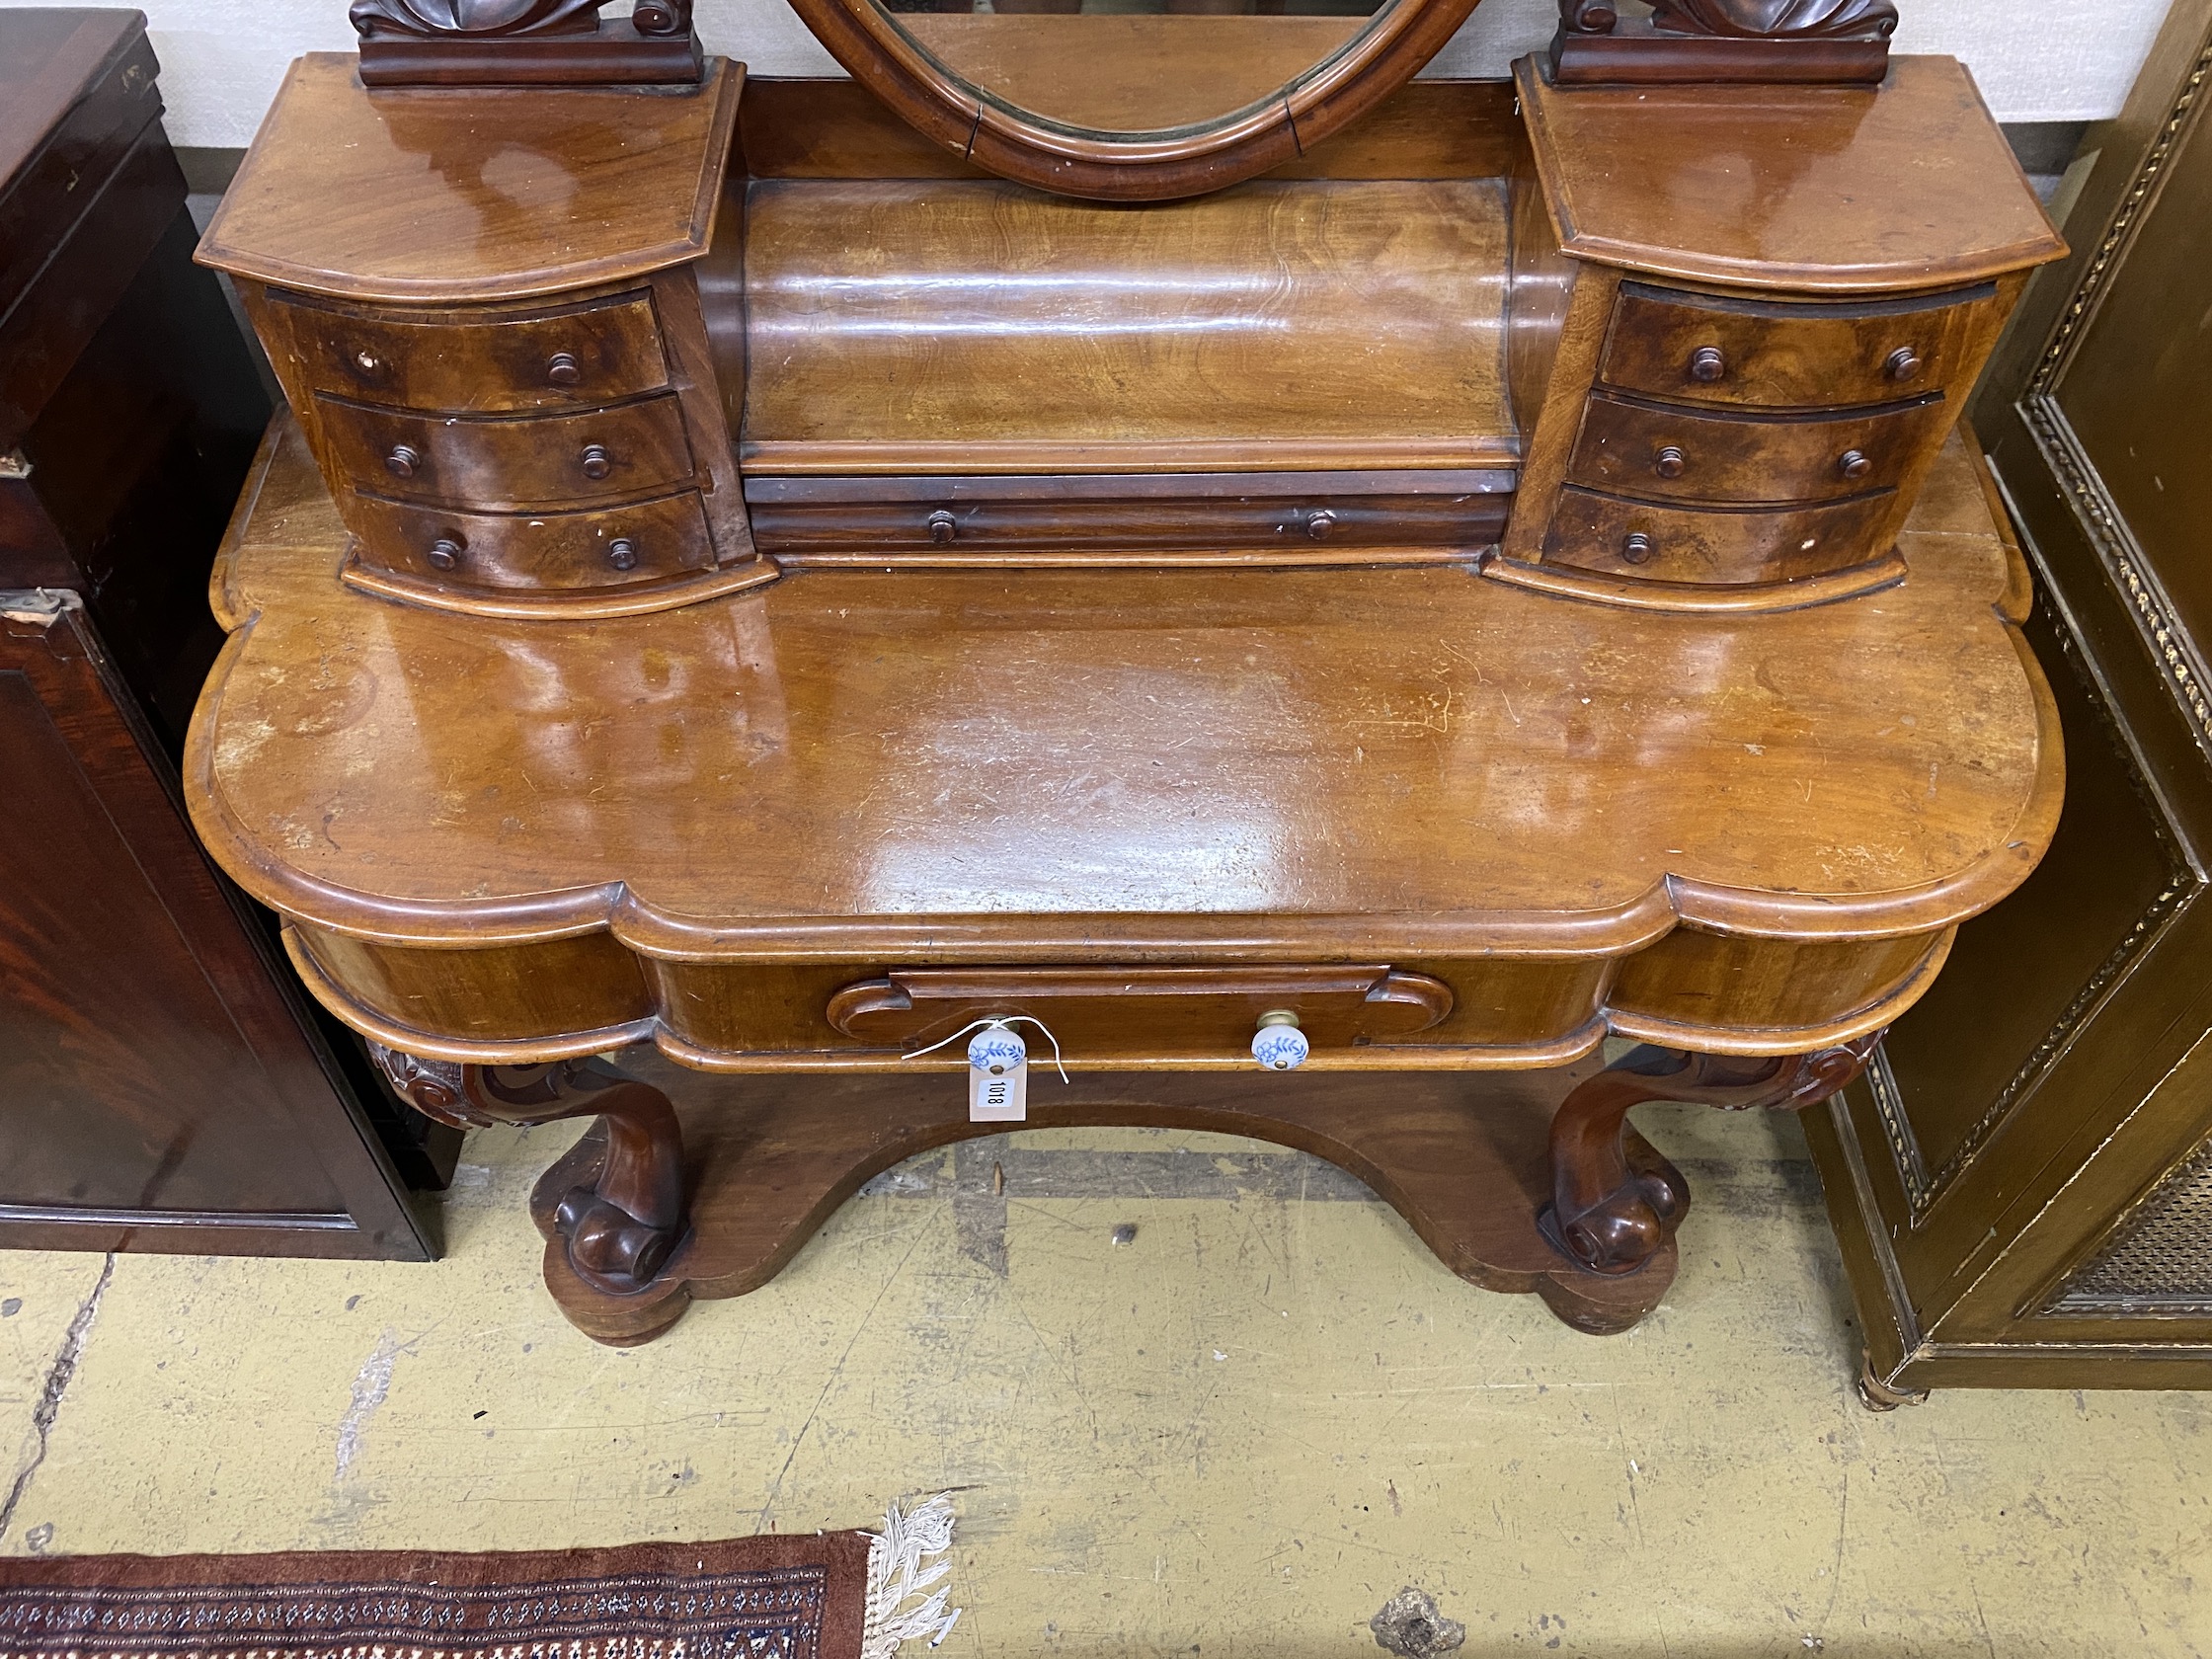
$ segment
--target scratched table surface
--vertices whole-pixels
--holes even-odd
[[[191,765],[196,823],[251,892],[326,923],[414,936],[425,920],[524,906],[534,925],[597,925],[618,903],[629,933],[713,949],[769,920],[782,947],[843,938],[843,918],[1006,912],[1174,918],[1345,916],[1476,950],[1521,940],[1529,917],[1572,931],[1578,950],[1647,942],[1654,912],[1698,903],[1701,921],[1771,925],[1760,895],[1818,895],[1862,934],[1923,932],[1988,906],[2015,886],[2042,844],[2055,779],[2036,686],[2006,617],[2023,602],[1971,461],[1954,441],[1901,544],[1913,576],[1889,592],[1759,618],[1630,611],[1531,593],[1450,567],[1342,573],[803,572],[753,592],[666,612],[557,628],[394,605],[332,581],[346,541],[294,429],[274,449],[251,514],[218,571],[215,601],[233,640],[200,702]]]
[[[953,1600],[966,1610],[940,1652],[959,1655],[1379,1655],[1367,1620],[1405,1584],[1422,1587],[1468,1629],[1464,1655],[1712,1656],[2200,1656],[2212,1650],[2212,1395],[1952,1392],[1882,1418],[1852,1399],[1857,1341],[1811,1167],[1792,1122],[1651,1107],[1642,1122],[1698,1185],[1671,1301],[1626,1337],[1579,1337],[1533,1304],[1461,1285],[1358,1183],[1302,1155],[1223,1138],[1143,1131],[1028,1132],[937,1151],[881,1175],[770,1285],[629,1354],[589,1343],[535,1291],[540,1247],[520,1199],[571,1130],[476,1134],[447,1206],[450,1255],[434,1266],[0,1254],[0,1551],[551,1546],[867,1525],[898,1495],[956,1488]]]

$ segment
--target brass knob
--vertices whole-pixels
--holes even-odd
[[[1846,452],[1839,461],[1839,470],[1845,479],[1856,481],[1867,477],[1872,471],[1872,461],[1860,450],[1853,449]]]
[[[1920,374],[1925,366],[1924,360],[1916,349],[1908,346],[1900,348],[1889,356],[1884,366],[1886,375],[1894,381],[1902,382],[1912,380]]]
[[[457,535],[439,536],[434,541],[426,556],[428,563],[434,569],[441,572],[448,572],[456,568],[465,549],[465,540]]]
[[[1722,380],[1727,374],[1727,363],[1724,354],[1717,346],[1704,346],[1696,350],[1690,358],[1689,371],[1692,377],[1698,382],[1710,384]]]
[[[1652,537],[1645,532],[1632,532],[1624,539],[1621,549],[1621,557],[1626,563],[1639,566],[1646,563],[1655,555],[1656,545]]]
[[[940,510],[930,514],[925,520],[925,526],[932,542],[940,545],[952,542],[958,533],[958,525],[953,514],[948,511]]]
[[[628,538],[616,538],[609,543],[607,551],[609,563],[617,571],[627,572],[635,568],[639,561],[638,553],[634,542]]]
[[[1329,538],[1337,525],[1337,516],[1331,512],[1324,509],[1310,513],[1306,517],[1304,530],[1310,540],[1323,541]]]
[[[1658,448],[1654,458],[1654,471],[1662,478],[1672,480],[1681,478],[1687,470],[1687,455],[1679,445],[1669,444]]]
[[[401,443],[395,445],[385,457],[385,464],[388,471],[398,478],[407,479],[414,477],[422,461],[421,453],[409,444]]]
[[[596,481],[605,479],[611,470],[611,457],[604,445],[596,443],[591,443],[584,446],[581,457],[581,468],[587,478]]]
[[[555,386],[570,387],[580,383],[581,369],[577,358],[570,352],[555,352],[547,360],[546,379]]]

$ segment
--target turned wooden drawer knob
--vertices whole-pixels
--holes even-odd
[[[1727,375],[1727,360],[1719,347],[1705,346],[1696,350],[1690,358],[1689,371],[1693,379],[1707,384],[1718,382]]]
[[[1310,540],[1325,541],[1331,536],[1338,522],[1337,517],[1332,512],[1321,510],[1309,514],[1305,520],[1305,532]]]
[[[1644,532],[1631,532],[1623,541],[1620,555],[1624,561],[1632,565],[1641,565],[1649,562],[1656,552],[1656,544],[1652,537]]]
[[[422,462],[421,453],[409,444],[401,443],[395,445],[385,457],[385,465],[390,473],[401,479],[409,479],[414,477]]]
[[[635,568],[640,559],[634,542],[628,538],[616,538],[608,545],[608,561],[616,571],[626,572]]]
[[[596,481],[605,479],[611,471],[611,457],[606,447],[596,442],[584,446],[581,457],[581,468],[587,478]]]
[[[1654,470],[1662,479],[1675,480],[1683,477],[1687,469],[1687,455],[1679,445],[1668,444],[1658,448],[1654,458]]]
[[[1924,358],[1913,347],[1902,347],[1891,354],[1885,362],[1885,372],[1892,381],[1905,382],[1918,377],[1925,366]]]
[[[465,548],[465,541],[457,536],[441,536],[434,541],[426,556],[428,563],[434,569],[441,572],[449,572],[457,567]]]
[[[940,545],[952,542],[958,533],[957,521],[951,512],[940,510],[929,514],[925,521],[925,526],[932,542]]]
[[[1861,450],[1853,449],[1846,452],[1839,461],[1839,470],[1844,478],[1855,481],[1862,480],[1872,472],[1872,461]]]
[[[567,352],[556,352],[547,360],[546,377],[550,383],[557,386],[570,387],[579,383],[581,376],[580,364],[574,356]]]

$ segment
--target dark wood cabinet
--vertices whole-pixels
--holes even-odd
[[[203,597],[214,552],[270,407],[215,278],[195,267],[184,181],[161,127],[155,61],[138,12],[26,10],[0,15],[0,1246],[428,1258],[434,1239],[407,1200],[405,1176],[433,1184],[449,1168],[454,1145],[376,1085],[353,1038],[315,1012],[277,952],[271,922],[209,865],[183,817],[176,776],[196,694],[223,640]]]
[[[2212,604],[2203,540],[2212,517],[2212,339],[2200,325],[2212,288],[2212,144],[2200,89],[2212,61],[2212,3],[2181,0],[2123,118],[2092,133],[2071,184],[2081,191],[2066,226],[2074,256],[2037,278],[1973,412],[2026,544],[2040,595],[2028,635],[2059,699],[2070,776],[2065,810],[2048,856],[2011,903],[1962,926],[1943,979],[1891,1032],[1864,1079],[1807,1122],[1869,1338],[1869,1386],[1878,1400],[1946,1385],[2212,1386],[2212,911],[2204,869],[2212,829],[2212,695],[2205,686]]]

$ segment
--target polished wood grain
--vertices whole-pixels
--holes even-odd
[[[1262,1016],[1277,1010],[1296,1011],[1304,1034],[1318,1047],[1346,1047],[1408,1037],[1437,1025],[1453,1009],[1452,988],[1435,978],[1376,967],[1265,965],[1227,968],[960,969],[907,970],[840,988],[827,1005],[829,1024],[871,1047],[914,1048],[950,1036],[976,1018],[1033,1014],[1060,1042],[1093,1051],[1118,1044],[1126,1032],[1132,1000],[1144,1002],[1148,1039],[1162,1049],[1230,1050],[1250,1043]]]
[[[675,36],[642,33],[627,19],[596,20],[592,33],[512,34],[487,38],[428,38],[391,34],[363,38],[358,50],[362,84],[377,87],[485,87],[610,85],[630,87],[697,84],[706,72],[700,45],[688,27]],[[394,8],[411,18],[418,16],[413,8]]]
[[[1505,204],[1495,182],[1465,181],[1264,183],[1140,213],[1049,198],[999,183],[760,180],[750,190],[747,299],[750,378],[741,449],[749,474],[1217,471],[1509,466],[1519,454],[1503,405]],[[867,281],[854,281],[846,226],[866,222],[877,241]]]
[[[1632,393],[1733,407],[1803,409],[1885,404],[1971,380],[2006,311],[1996,282],[1885,302],[1757,301],[1633,282],[1624,285],[1600,371],[1604,383]]]
[[[517,299],[619,281],[695,259],[708,247],[738,108],[743,69],[718,58],[699,88],[649,96],[608,88],[361,91],[350,53],[310,53],[296,61],[201,243],[200,260],[232,274],[295,291],[372,302]]]
[[[1511,512],[1514,472],[1503,468],[1479,472],[1148,474],[1109,476],[895,478],[753,475],[746,485],[756,543],[788,568],[831,563],[878,567],[1007,565],[1229,566],[1461,561],[1496,541]]]
[[[508,89],[476,95],[364,90],[313,58],[300,60],[270,117],[270,145],[250,154],[200,256],[238,275],[243,299],[356,541],[342,568],[347,582],[382,596],[471,613],[511,617],[600,616],[674,605],[775,580],[776,566],[756,556],[730,435],[729,409],[742,398],[742,342],[733,384],[716,358],[716,329],[694,265],[707,264],[718,323],[740,225],[716,227],[732,141],[742,71],[725,65],[697,92],[612,94],[590,88]],[[336,215],[306,198],[295,151],[308,127],[354,135],[360,186],[378,212]],[[475,229],[473,259],[419,251],[466,218]],[[688,214],[683,241],[654,244],[647,233],[675,197]],[[455,168],[514,198],[495,216],[449,177]],[[580,236],[543,207],[554,200],[604,219]],[[487,149],[480,110],[497,110],[504,148]],[[401,140],[437,169],[401,165],[391,151]],[[617,153],[636,143],[657,151],[651,171]]]
[[[630,405],[574,415],[519,419],[467,419],[318,399],[317,420],[338,469],[360,491],[403,500],[508,512],[592,505],[668,492],[694,481],[694,464],[677,398],[664,394]]]
[[[1591,398],[1567,473],[1570,485],[1656,501],[1741,504],[1831,501],[1895,488],[1926,449],[1935,447],[1953,413],[1938,398],[1871,414],[1778,420],[1722,416],[1707,410],[1601,395]]]
[[[1264,173],[1262,178],[1381,180],[1499,178],[1509,174],[1516,149],[1525,149],[1509,82],[1437,77],[1407,82],[1365,116]],[[868,179],[988,178],[989,173],[918,134],[864,86],[847,78],[788,78],[749,76],[739,118],[746,170],[754,178]]]
[[[1280,119],[1281,92],[1338,52],[1370,24],[1366,17],[1174,14],[987,14],[950,12],[898,14],[896,24],[954,79],[988,99],[1056,126],[1120,136],[1214,124],[1272,100]]]
[[[1447,570],[1220,575],[800,573],[752,594],[551,634],[331,595],[340,532],[295,437],[283,444],[230,553],[218,603],[239,634],[200,709],[192,775],[197,821],[226,867],[309,931],[327,995],[390,1046],[460,1059],[522,1059],[648,1034],[693,1063],[764,1069],[901,1065],[838,1037],[820,1012],[837,985],[919,967],[1160,967],[1366,960],[1440,979],[1464,1009],[1417,1040],[1346,1050],[1345,1066],[1493,1066],[1571,1058],[1605,1030],[1604,983],[1558,967],[1669,951],[1680,923],[1776,943],[1767,967],[1700,958],[1642,982],[1648,1018],[1698,1020],[1699,997],[1724,995],[1701,1042],[1751,1053],[1804,1052],[1807,1021],[1845,1037],[1884,1024],[1924,987],[1909,960],[2018,883],[2048,836],[2060,776],[2046,694],[2007,621],[2020,589],[1964,452],[1953,450],[1907,546],[1915,577],[1877,601],[1778,614],[1748,636],[1732,622],[1573,606]],[[645,964],[649,989],[550,1019],[534,1007],[534,944],[586,936]],[[321,940],[365,936],[460,978],[403,1003]],[[750,968],[839,964],[842,981],[744,988]],[[1543,1027],[1483,1014],[1527,990]],[[1238,1065],[1224,1049],[1182,1052],[1175,1065]],[[1486,956],[1527,977],[1463,979]],[[994,779],[1027,779],[1010,814]],[[1829,957],[1795,948],[1868,941]]]
[[[1571,255],[1654,274],[1744,288],[1831,292],[1898,292],[1973,282],[2047,262],[2065,251],[1964,68],[1949,57],[1898,57],[1882,87],[1552,87],[1533,57],[1516,63],[1516,83],[1561,245]]]
[[[519,306],[344,307],[248,284],[244,289],[251,314],[275,363],[285,365],[306,393],[441,413],[493,415],[583,410],[662,390],[670,385],[670,370],[649,289],[632,285],[609,295]]]
[[[688,491],[597,511],[482,514],[356,495],[349,514],[377,552],[376,564],[386,575],[407,578],[429,590],[600,590],[711,569],[715,557],[697,492]]]
[[[1876,527],[1891,516],[1893,495],[1888,492],[1826,505],[1768,509],[1705,509],[1632,501],[1570,486],[1559,495],[1543,545],[1546,563],[1661,582],[1722,585],[1780,584],[1865,564]]]
[[[1450,40],[1476,0],[1409,0],[1384,8],[1349,46],[1285,86],[1280,99],[1267,99],[1187,129],[1132,137],[1073,130],[978,95],[906,32],[905,23],[868,0],[798,0],[794,8],[824,46],[918,134],[1002,177],[1060,194],[1106,200],[1165,200],[1220,190],[1308,152],[1396,92]],[[1104,84],[1136,81],[1139,73],[1110,65],[1106,55],[1134,39],[1118,18],[1085,36],[1102,41],[1086,51],[1092,77]],[[1211,79],[1222,66],[1185,51],[1160,68],[1166,81]],[[1161,101],[1169,107],[1187,106],[1190,95],[1162,88]]]
[[[0,1242],[13,1247],[424,1260],[434,1243],[356,1108],[325,1070],[330,1064],[235,895],[204,862],[172,796],[174,780],[74,594],[0,594],[0,762],[9,780],[9,810],[0,816]]]
[[[1879,1039],[1872,1034],[1810,1053],[1747,1062],[1647,1046],[1630,1050],[1600,1073],[1580,1082],[1554,1113],[1549,1134],[1553,1196],[1537,1217],[1540,1230],[1566,1256],[1591,1273],[1609,1278],[1639,1275],[1670,1242],[1690,1205],[1689,1189],[1679,1170],[1662,1158],[1643,1157],[1628,1137],[1627,1114],[1635,1105],[1658,1099],[1704,1104],[1727,1110],[1800,1110],[1823,1103],[1859,1074]]]
[[[1350,1170],[1396,1210],[1453,1273],[1488,1291],[1537,1295],[1562,1320],[1593,1335],[1627,1330],[1657,1305],[1674,1279],[1678,1255],[1669,1239],[1637,1274],[1614,1279],[1582,1272],[1543,1239],[1534,1218],[1551,1190],[1545,1132],[1558,1100],[1597,1066],[1590,1063],[1558,1072],[1476,1078],[1395,1078],[1384,1096],[1358,1078],[1250,1072],[1242,1079],[1108,1074],[1032,1080],[1029,1108],[1031,1126],[1144,1125],[1243,1135],[1309,1151]],[[941,1075],[922,1083],[897,1076],[838,1079],[714,1079],[685,1074],[649,1051],[617,1057],[624,1072],[655,1083],[674,1101],[692,1176],[691,1234],[646,1291],[613,1297],[576,1274],[556,1212],[566,1195],[598,1179],[605,1143],[594,1129],[539,1180],[531,1210],[547,1239],[544,1278],[564,1315],[594,1339],[623,1347],[654,1338],[679,1319],[693,1302],[743,1295],[768,1282],[865,1180],[906,1157],[1000,1127],[969,1124],[959,1080]],[[1625,1147],[1635,1167],[1656,1166],[1659,1155],[1629,1129]]]
[[[1488,575],[1544,592],[1649,610],[1699,609],[1740,614],[1832,601],[1895,585],[1910,565],[1897,543],[1961,406],[2031,268],[2064,250],[1961,68],[1948,60],[1908,59],[1879,87],[1554,88],[1531,59],[1516,65],[1532,149],[1516,173],[1514,410],[1529,433],[1520,495]]]

